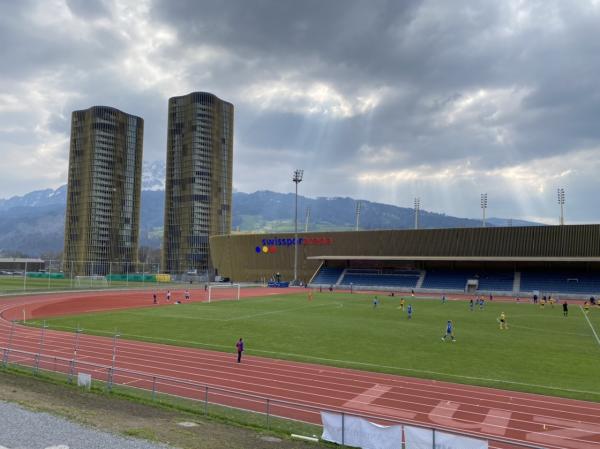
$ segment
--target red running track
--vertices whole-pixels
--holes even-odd
[[[158,391],[203,400],[205,392],[189,382],[210,386],[210,402],[265,412],[265,398],[270,398],[270,414],[320,423],[319,409],[335,410],[466,432],[491,438],[508,439],[551,449],[600,449],[600,404],[596,403],[384,374],[250,356],[245,356],[242,364],[236,364],[234,354],[229,353],[118,339],[114,383],[150,389],[154,383]],[[113,338],[80,334],[76,355],[74,333],[46,330],[42,341],[40,329],[14,326],[12,338],[10,320],[22,319],[23,309],[28,319],[74,313],[146,306],[151,307],[151,292],[113,292],[69,293],[0,299],[0,347],[36,353],[40,351],[45,356],[39,367],[66,372],[69,367],[60,361],[76,358],[78,370],[95,369],[94,376],[103,380],[107,375],[106,369],[98,369],[97,365],[112,366]],[[245,297],[284,293],[277,290],[256,288],[242,291]],[[192,290],[192,300],[205,300],[205,291]],[[33,356],[20,356],[22,363],[34,363]],[[173,291],[173,300],[184,296],[182,291]],[[510,446],[490,442],[490,447],[501,448]],[[158,295],[160,302],[164,304],[164,291]],[[165,377],[156,381],[153,376]]]

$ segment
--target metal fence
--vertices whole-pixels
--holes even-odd
[[[90,289],[120,287],[142,287],[149,285],[174,282],[176,278],[160,272],[160,264],[154,263],[102,262],[80,261],[47,260],[42,262],[22,262],[10,264],[0,270],[0,293],[7,293],[23,291],[70,289]]]
[[[342,443],[344,439],[344,418],[351,416],[365,419],[381,425],[408,425],[425,429],[435,432],[443,432],[487,440],[491,449],[550,449],[513,440],[454,430],[441,426],[425,426],[421,423],[387,418],[381,416],[350,412],[341,408],[332,407],[324,408],[312,405],[269,397],[153,373],[115,367],[115,359],[117,340],[115,335],[113,343],[112,365],[94,363],[76,358],[80,332],[76,332],[74,338],[74,352],[71,358],[43,354],[46,328],[41,328],[39,338],[39,350],[32,352],[14,348],[14,321],[6,341],[6,346],[0,347],[3,369],[11,366],[30,370],[35,374],[42,371],[60,376],[69,383],[74,383],[78,373],[90,374],[95,381],[108,391],[128,392],[152,400],[182,400],[203,414],[215,414],[214,408],[221,410],[245,411],[243,420],[270,429],[274,428],[291,432],[307,430],[301,426],[309,423],[316,432],[321,432],[321,412],[339,413],[342,418]],[[433,442],[432,449],[437,448]],[[287,423],[282,428],[282,422]]]

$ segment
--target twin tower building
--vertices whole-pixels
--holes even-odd
[[[144,120],[110,107],[95,106],[85,110],[72,112],[64,252],[64,260],[74,273],[84,275],[102,275],[135,271],[138,255]],[[188,272],[211,273],[212,267],[209,251],[209,235],[230,233],[231,222],[233,134],[234,106],[210,93],[194,92],[187,95],[169,98],[163,249],[160,270],[165,273],[178,274]]]

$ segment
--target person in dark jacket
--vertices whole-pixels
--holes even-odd
[[[242,354],[244,350],[244,343],[242,338],[239,338],[238,342],[236,344],[237,352],[238,356],[237,359],[237,363],[239,363],[241,362]]]

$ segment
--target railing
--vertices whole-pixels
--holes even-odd
[[[442,426],[426,426],[419,422],[393,419],[362,413],[354,413],[341,408],[331,407],[325,408],[299,402],[293,402],[272,397],[262,396],[245,392],[172,377],[89,362],[82,360],[42,354],[43,343],[38,352],[23,351],[11,348],[11,340],[9,336],[8,347],[0,347],[3,369],[11,366],[29,369],[35,374],[41,371],[58,374],[65,377],[67,382],[73,384],[78,373],[91,374],[94,380],[100,383],[109,393],[117,388],[122,392],[136,392],[154,401],[168,397],[175,400],[184,400],[197,405],[197,411],[206,414],[215,414],[209,408],[214,407],[237,411],[242,410],[249,412],[246,419],[261,427],[282,429],[293,432],[296,428],[306,431],[305,424],[313,425],[312,430],[321,431],[321,411],[340,414],[344,424],[344,417],[351,416],[366,419],[381,425],[408,425],[436,432],[441,432],[487,440],[490,448],[499,449],[523,448],[530,449],[551,449],[505,438],[491,437],[474,432],[461,432]],[[342,423],[342,440],[344,437],[344,428]],[[272,426],[275,419],[279,423]],[[283,428],[281,422],[287,423]]]

